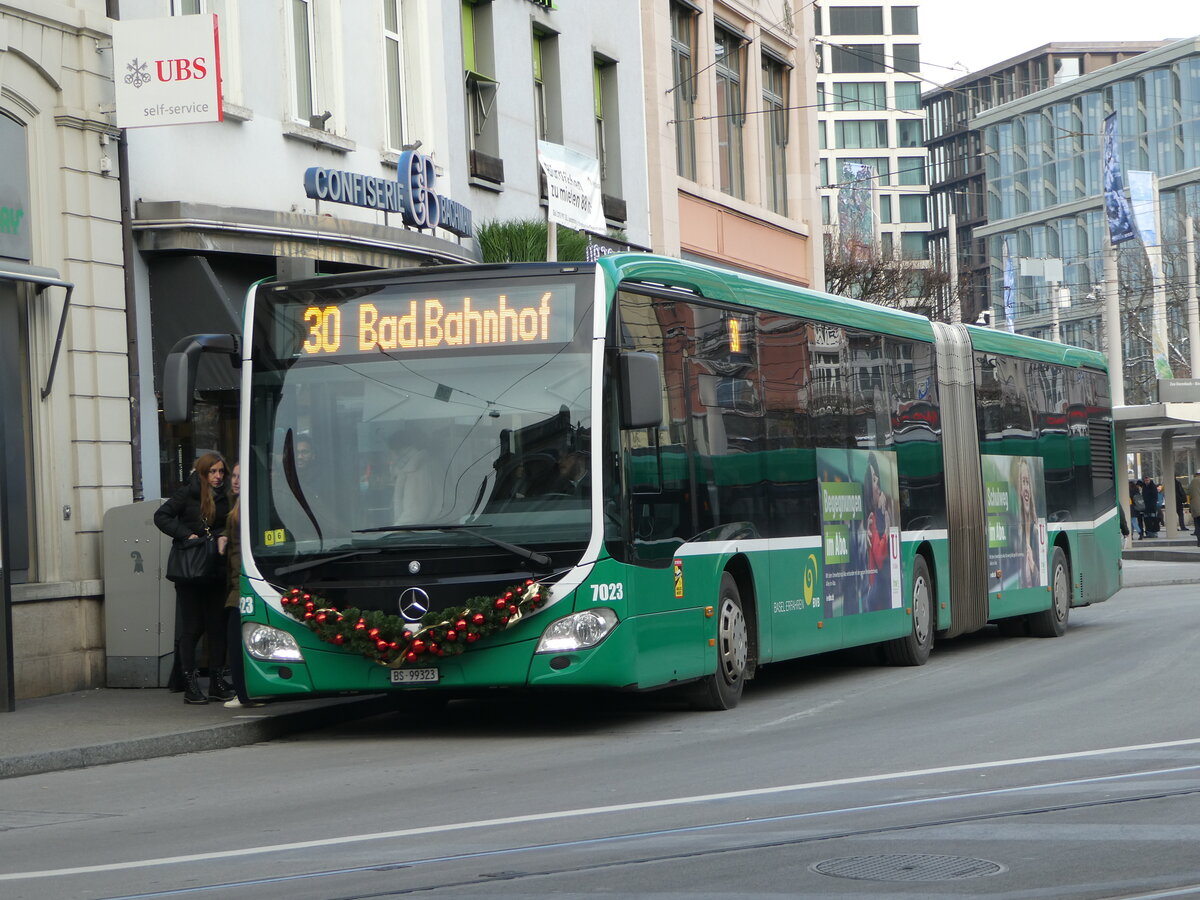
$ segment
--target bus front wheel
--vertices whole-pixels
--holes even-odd
[[[890,665],[916,666],[923,665],[929,658],[934,642],[935,621],[934,616],[935,601],[933,585],[925,558],[919,555],[914,560],[911,597],[912,627],[909,634],[902,638],[895,639],[884,644],[884,657]]]
[[[717,671],[704,678],[693,686],[690,699],[695,708],[706,710],[726,710],[734,708],[741,698],[748,663],[749,641],[748,626],[736,580],[730,572],[724,572],[721,580],[717,611]]]
[[[1060,547],[1055,547],[1052,555],[1050,584],[1052,597],[1052,603],[1050,609],[1028,616],[1028,628],[1030,636],[1039,637],[1059,637],[1065,633],[1069,617],[1071,594],[1071,577],[1066,555]]]

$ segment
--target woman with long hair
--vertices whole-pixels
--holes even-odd
[[[221,569],[211,581],[196,583],[176,582],[177,614],[180,619],[178,654],[185,685],[184,703],[203,704],[210,700],[228,700],[236,695],[221,673],[226,661],[224,601],[227,593],[225,572]],[[175,541],[182,542],[208,534],[219,536],[223,533],[229,511],[229,501],[225,486],[226,463],[219,453],[206,453],[197,459],[187,481],[154,513],[155,526]],[[197,643],[202,635],[207,635],[210,676],[209,696],[200,688],[196,654]]]
[[[223,553],[227,562],[228,590],[225,602],[226,628],[226,650],[230,677],[236,696],[225,701],[226,708],[259,707],[263,703],[250,701],[246,693],[244,675],[244,658],[242,652],[240,598],[241,555],[240,550],[240,463],[235,462],[231,469],[229,487],[232,505],[226,521],[225,536],[220,539]]]

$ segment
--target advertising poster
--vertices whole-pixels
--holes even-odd
[[[1113,112],[1104,121],[1103,167],[1103,184],[1105,213],[1107,218],[1111,243],[1115,245],[1132,239],[1136,236],[1131,208],[1125,196],[1121,170],[1117,113]]]
[[[998,590],[1026,587],[1046,586],[1048,581],[1046,512],[1042,460],[1036,457],[1022,456],[984,456],[982,462],[987,523],[988,565],[990,570],[1002,572]]]
[[[1011,253],[1008,239],[1004,238],[1003,299],[1006,327],[1009,332],[1015,332],[1016,302],[1016,272],[1015,259]]]
[[[825,449],[817,451],[821,510],[825,585],[824,618],[901,607],[902,601],[897,466],[894,451]]]
[[[842,250],[854,260],[868,253],[874,241],[874,223],[872,203],[875,172],[872,166],[858,163],[842,163],[842,182],[838,194],[838,222]]]

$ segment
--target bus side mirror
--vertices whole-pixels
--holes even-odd
[[[185,337],[178,341],[164,361],[162,392],[164,419],[169,424],[185,423],[191,417],[197,370],[200,355],[205,352],[225,353],[237,358],[239,351],[239,342],[234,334],[201,334]]]
[[[621,416],[621,428],[626,429],[640,429],[660,426],[662,422],[662,402],[663,388],[659,356],[649,352],[623,352],[619,357]]]

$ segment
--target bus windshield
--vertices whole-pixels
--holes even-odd
[[[267,293],[256,308],[248,497],[253,556],[269,568],[283,568],[297,560],[360,549],[461,552],[465,548],[509,549],[556,548],[586,545],[590,526],[590,292],[575,277],[558,281],[525,278],[429,285],[391,283],[325,294],[319,290]]]

